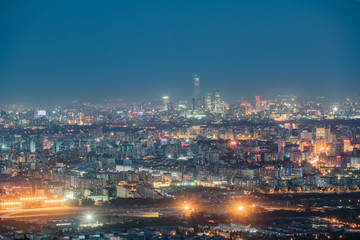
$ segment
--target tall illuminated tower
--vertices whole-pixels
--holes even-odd
[[[162,97],[163,101],[163,105],[162,110],[164,111],[168,111],[169,109],[170,100],[168,96],[164,96]]]
[[[210,112],[212,109],[212,107],[211,96],[209,92],[208,94],[205,98],[204,102],[204,106],[205,110],[209,110]]]
[[[214,108],[215,106],[215,113],[222,114],[222,110],[221,101],[220,93],[221,92],[217,91],[215,93]]]
[[[196,74],[192,75],[194,76],[194,92],[193,105],[193,109],[195,110],[199,108],[202,104],[200,103],[202,102],[200,96],[200,76]]]
[[[196,74],[194,74],[194,98],[197,100],[200,96],[200,76]]]

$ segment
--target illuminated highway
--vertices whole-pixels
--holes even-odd
[[[95,207],[71,207],[68,206],[64,207],[43,208],[33,209],[27,209],[5,210],[0,210],[0,218],[9,219],[25,220],[28,221],[45,222],[51,219],[53,220],[57,219],[72,218],[83,218],[86,214],[90,212],[94,215],[98,217],[108,216],[129,217],[158,217],[158,211],[138,211],[130,209],[125,210],[123,209],[118,209],[114,210],[109,208]]]
[[[45,223],[49,220],[53,220],[69,218],[84,218],[89,212],[98,219],[107,216],[117,217],[138,218],[159,217],[159,210],[171,210],[168,208],[144,208],[140,209],[128,208],[99,207],[95,206],[91,207],[77,207],[67,206],[65,207],[39,208],[37,209],[25,209],[3,210],[0,211],[0,218],[7,219],[25,220],[31,222],[41,222]],[[289,210],[302,211],[304,207],[288,205],[286,202],[278,202],[277,204],[273,203],[259,203],[256,205],[267,210],[282,210],[280,209]],[[225,205],[230,203],[220,203],[213,205],[200,204],[195,206],[196,210],[208,212],[218,212],[222,211],[231,212],[232,210]],[[173,210],[181,212],[181,209],[174,208]]]

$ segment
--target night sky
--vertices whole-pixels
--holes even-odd
[[[0,0],[0,103],[54,101],[62,102],[75,99],[93,101],[118,98],[131,101],[145,99],[156,100],[167,94],[173,99],[191,97],[193,93],[193,73],[200,74],[201,95],[219,90],[225,99],[238,99],[255,95],[270,96],[286,93],[310,96],[322,95],[335,96],[354,95],[360,91],[360,0],[301,0],[267,1],[245,0],[229,1],[225,0],[155,1],[16,1]]]

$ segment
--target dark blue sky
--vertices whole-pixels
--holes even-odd
[[[249,97],[256,94],[272,96],[281,93],[293,93],[303,95],[325,95],[338,96],[359,93],[360,85],[360,0],[307,0],[259,1],[253,0],[153,1],[13,1],[0,0],[0,102],[65,101],[73,99],[96,100],[107,98],[122,98],[126,100],[147,99],[159,99],[167,93],[171,98],[191,97],[193,93],[193,72],[201,75],[201,93],[213,92],[218,88],[225,98]]]

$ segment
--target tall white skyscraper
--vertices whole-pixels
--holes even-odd
[[[164,96],[163,98],[162,96],[163,102],[163,111],[168,111],[169,109],[169,107],[170,101],[168,96]]]
[[[200,97],[200,76],[196,74],[194,74],[194,91],[193,106],[194,111],[202,106],[202,99]]]
[[[212,109],[212,105],[211,96],[209,92],[205,98],[204,102],[205,110],[207,110],[211,111]]]
[[[222,114],[223,110],[222,108],[221,101],[220,93],[221,92],[217,91],[215,93],[214,107],[215,107],[214,111],[215,109],[215,113]]]

